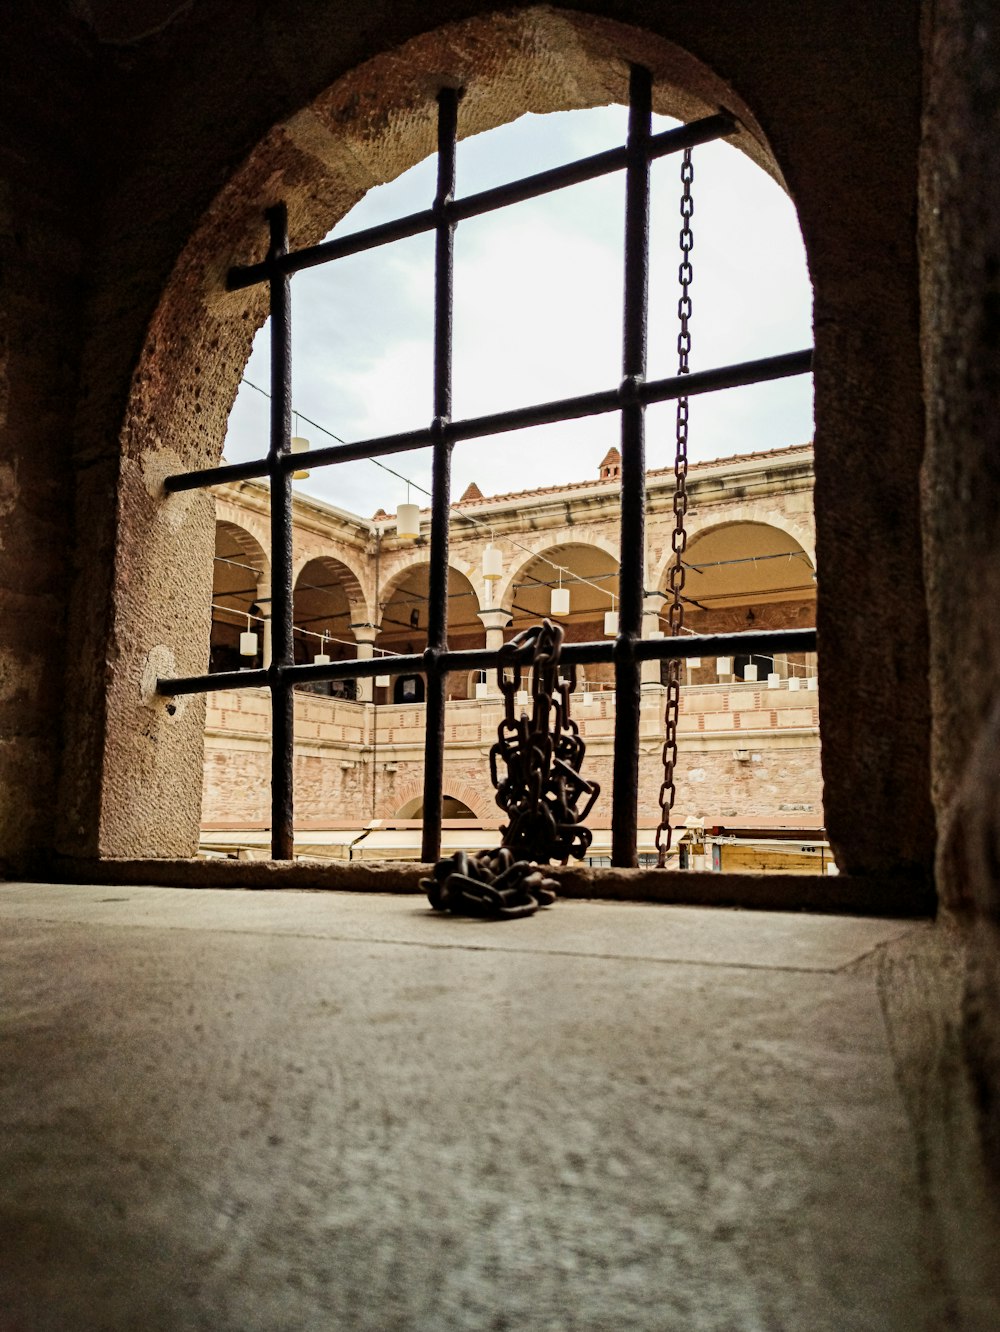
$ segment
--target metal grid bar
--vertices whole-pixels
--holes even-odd
[[[227,287],[233,290],[268,281],[272,313],[271,434],[268,458],[170,476],[164,486],[171,493],[267,475],[272,491],[272,661],[268,668],[158,681],[158,691],[166,696],[267,685],[272,695],[272,855],[276,860],[293,857],[293,691],[296,684],[380,674],[388,659],[340,661],[324,665],[294,665],[292,603],[292,515],[290,277],[295,272],[420,233],[435,231],[434,416],[429,427],[311,452],[311,467],[433,447],[428,641],[425,652],[390,658],[395,671],[423,671],[427,678],[423,858],[434,861],[439,853],[443,781],[445,685],[449,672],[496,667],[497,650],[449,651],[447,644],[447,599],[451,453],[456,442],[619,410],[622,423],[622,539],[619,577],[621,630],[616,640],[564,645],[562,656],[567,664],[616,663],[616,711],[613,864],[635,865],[641,661],[717,653],[813,650],[816,630],[785,630],[642,641],[645,494],[644,409],[650,404],[809,372],[813,358],[810,349],[646,383],[649,173],[652,160],[734,133],[739,126],[724,112],[656,136],[651,135],[651,75],[639,66],[630,75],[629,135],[625,146],[459,200],[454,200],[459,90],[445,89],[439,94],[437,191],[432,209],[356,234],[289,254],[285,206],[269,209],[270,245],[265,262],[230,270]],[[625,300],[622,383],[616,388],[454,422],[451,417],[454,228],[457,222],[624,168],[626,172]]]
[[[426,694],[422,859],[426,862],[436,861],[440,852],[440,834],[443,800],[443,771],[445,740],[445,705],[447,672],[441,668],[441,659],[447,651],[449,524],[451,501],[451,454],[453,445],[444,433],[451,417],[452,397],[453,289],[454,265],[454,222],[447,217],[447,205],[455,193],[458,91],[449,87],[439,93],[437,193],[433,210],[437,219],[435,238],[434,367],[432,494],[427,646],[425,654]]]
[[[637,662],[703,656],[745,654],[758,655],[770,652],[813,651],[817,645],[816,629],[788,629],[765,631],[750,631],[637,641],[632,649]],[[369,678],[390,669],[398,674],[419,672],[426,669],[426,655],[421,653],[395,655],[381,658],[340,660],[326,665],[301,664],[288,668],[285,676],[295,685],[347,678]],[[159,693],[170,696],[264,686],[268,685],[268,672],[259,668],[161,680],[157,683]],[[581,665],[605,664],[615,660],[616,642],[604,640],[563,644],[561,654],[563,662]],[[448,650],[439,659],[441,671],[451,673],[495,667],[499,663],[497,650],[485,649]]]
[[[621,493],[619,592],[619,629],[614,654],[616,706],[612,801],[612,866],[636,866],[636,836],[639,757],[640,667],[634,656],[634,644],[641,636],[645,556],[645,408],[634,394],[621,409]],[[652,120],[652,86],[649,71],[633,66],[630,77],[630,102],[627,144],[623,340],[622,365],[623,385],[637,386],[645,380],[647,361],[649,214],[650,173],[648,151]]]
[[[340,238],[302,249],[279,260],[280,271],[290,274],[437,229],[442,220],[454,223],[612,173],[627,167],[627,148],[617,148],[457,200],[452,198],[438,206]],[[739,123],[729,114],[719,113],[648,138],[648,153],[651,160],[737,133]],[[269,279],[269,261],[259,264],[234,267],[227,276],[227,289],[236,291]]]
[[[812,349],[802,350],[644,383],[629,380],[615,388],[448,423],[442,426],[444,437],[452,444],[546,424],[610,413],[636,401],[644,406],[808,373],[812,367]],[[434,425],[401,433],[309,451],[310,468],[417,450],[435,444]],[[268,473],[266,458],[168,476],[163,484],[169,493],[256,478]],[[280,464],[292,471],[301,463],[290,456]]]
[[[271,492],[272,658],[267,674],[271,695],[272,719],[271,769],[272,859],[293,860],[293,779],[294,701],[292,685],[284,673],[294,663],[292,570],[293,561],[291,472],[279,465],[282,458],[290,455],[291,419],[291,330],[290,277],[281,271],[278,262],[288,251],[287,211],[283,203],[270,209],[269,283],[271,316],[271,396],[269,470]]]

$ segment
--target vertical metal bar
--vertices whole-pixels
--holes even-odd
[[[626,401],[621,414],[622,485],[619,582],[619,630],[615,658],[616,713],[613,776],[612,835],[612,865],[622,867],[636,866],[641,668],[634,655],[634,645],[641,636],[645,556],[645,465],[644,408],[636,393],[632,402]],[[633,65],[630,76],[630,102],[627,148],[624,273],[623,384],[626,395],[645,380],[647,345],[649,218],[649,142],[651,135],[652,80],[648,70]]]
[[[428,632],[426,660],[426,730],[425,734],[422,861],[435,862],[440,854],[445,734],[445,700],[446,674],[441,668],[441,656],[447,649],[449,525],[451,478],[451,443],[445,438],[445,427],[451,420],[452,388],[454,225],[445,215],[445,205],[454,198],[459,89],[445,88],[438,94],[438,163],[436,200],[435,259],[433,451]]]
[[[290,278],[278,271],[273,262],[288,252],[287,210],[283,202],[267,210],[270,234],[268,261],[272,266],[269,280],[271,325],[271,398],[269,455],[272,599],[272,659],[268,669],[272,711],[271,807],[272,857],[276,860],[294,859],[294,833],[293,762],[294,756],[294,693],[283,671],[294,664],[292,581],[292,473],[279,467],[279,459],[290,451],[291,419],[291,349]]]

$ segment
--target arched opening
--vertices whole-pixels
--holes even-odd
[[[357,575],[340,561],[328,556],[319,556],[308,561],[297,574],[293,594],[294,653],[296,663],[303,664],[326,658],[337,661],[354,659],[357,655],[357,643],[353,630],[354,613],[351,602],[352,595],[356,603]],[[312,693],[350,699],[357,698],[357,683],[352,678],[330,681],[317,681],[301,687]]]
[[[389,577],[382,590],[379,601],[380,617],[377,644],[379,651],[389,654],[384,661],[386,674],[391,678],[390,695],[396,703],[424,702],[425,684],[419,673],[412,670],[398,676],[392,669],[391,654],[410,654],[422,652],[427,640],[429,593],[429,564],[419,563],[409,565]],[[449,567],[447,589],[449,629],[449,644],[456,649],[482,647],[485,641],[485,630],[479,617],[480,601],[470,578],[454,567]],[[467,691],[465,677],[455,676],[450,683],[450,697],[457,699],[475,696]]]
[[[685,627],[700,634],[803,627],[816,624],[816,577],[813,561],[800,542],[786,530],[765,521],[737,521],[694,532],[685,555],[686,576],[684,593]],[[748,652],[724,659],[721,671],[716,660],[705,660],[687,671],[688,682],[695,685],[745,679],[747,665],[756,666],[756,678],[762,681],[776,674],[782,682],[795,681],[794,688],[816,688],[816,653],[752,654]],[[661,585],[662,604],[661,621],[670,600],[665,580]]]
[[[219,439],[212,431],[227,403],[247,345],[247,336],[262,308],[251,299],[218,296],[218,239],[223,219],[227,257],[235,247],[249,253],[251,236],[260,234],[253,191],[236,192],[247,180],[241,174],[219,199],[203,231],[193,238],[187,258],[197,272],[205,271],[215,302],[205,318],[179,317],[178,303],[202,290],[188,271],[184,287],[187,296],[170,292],[152,327],[147,356],[156,357],[156,346],[172,346],[175,340],[163,335],[158,345],[156,335],[181,326],[195,330],[183,361],[189,370],[212,344],[220,359],[220,370],[207,393],[200,394],[198,427],[185,443],[186,457],[179,462],[189,465],[213,454]],[[550,110],[561,106],[621,98],[623,90],[622,70],[614,63],[621,58],[642,58],[654,74],[658,110],[675,110],[686,118],[722,104],[735,108],[743,126],[738,143],[759,161],[766,161],[775,175],[779,174],[749,110],[705,68],[673,48],[628,29],[597,21],[604,35],[599,43],[585,42],[569,61],[574,78],[557,88],[531,70],[524,70],[515,109]],[[332,183],[346,164],[345,151],[372,168],[369,176],[352,191],[355,199],[371,182],[386,178],[428,151],[430,144],[430,105],[423,121],[418,117],[390,147],[376,135],[360,134],[358,144],[352,140],[350,77],[312,108],[322,140],[325,127],[335,127],[320,174]],[[456,30],[419,39],[428,51],[441,41],[449,56],[435,67],[454,65],[469,93],[463,103],[462,133],[472,133],[509,118],[512,112],[492,74],[483,81],[480,70],[462,67],[461,54],[468,34],[460,24]],[[291,202],[295,211],[297,244],[318,238],[351,201],[352,189],[324,191],[302,185],[308,174],[297,167],[283,180],[280,169],[267,178]],[[174,399],[154,372],[146,378],[157,387],[144,394],[127,427],[136,437],[185,438],[169,421]],[[149,558],[159,560],[164,552],[157,545],[175,548],[186,519],[175,504],[169,533],[152,533]],[[196,723],[198,708],[188,708],[182,722],[178,713],[161,723],[179,733]],[[545,50],[564,50],[566,34],[547,29]],[[540,11],[526,11],[511,22],[546,25]],[[847,790],[849,763],[840,765],[834,784]],[[156,632],[148,624],[136,641],[158,642]],[[263,146],[253,165],[256,171],[275,148]],[[191,522],[197,527],[199,505],[195,499],[187,507]],[[868,839],[865,850],[874,865],[878,860],[878,847]],[[838,807],[845,830],[851,826],[843,803]],[[123,726],[128,707],[112,711]],[[149,477],[136,477],[137,483],[148,487]],[[503,78],[511,77],[512,70],[505,66]],[[159,752],[164,755],[172,746],[164,744]],[[575,19],[562,17],[571,29]],[[160,459],[169,466],[174,460]]]
[[[443,797],[443,812],[442,817],[446,820],[462,819],[477,820],[478,816],[465,802],[446,792]],[[417,820],[423,818],[423,800],[421,796],[417,796],[404,804],[397,812],[397,818]]]
[[[605,617],[616,612],[618,593],[618,560],[600,545],[577,541],[547,547],[528,557],[512,573],[504,599],[512,614],[510,634],[514,634],[545,617],[554,618],[564,629],[567,642],[584,642],[613,636],[615,626]],[[596,689],[613,687],[614,669],[612,663],[599,663],[587,668],[589,688]],[[553,604],[568,608],[553,611]]]
[[[257,540],[243,528],[224,520],[216,523],[215,550],[213,564],[209,672],[231,671],[260,665],[266,657],[269,637],[270,597],[267,557]]]

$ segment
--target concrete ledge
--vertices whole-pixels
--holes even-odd
[[[639,869],[552,867],[563,897],[672,904],[914,918],[935,916],[937,899],[932,887],[919,876],[835,876],[784,874],[727,874]],[[32,881],[273,890],[421,893],[420,880],[430,868],[415,862],[378,861],[327,864],[191,859],[112,859],[76,861],[62,858],[31,877]]]

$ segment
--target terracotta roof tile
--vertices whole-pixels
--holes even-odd
[[[605,486],[609,483],[601,477],[514,492],[506,492],[489,496],[467,497],[476,483],[472,483],[457,503],[472,507],[481,503],[492,504],[572,491],[579,491],[599,486]],[[810,443],[791,445],[775,449],[736,454],[691,463],[689,471],[694,474],[724,464],[776,458],[786,458],[792,455],[809,453],[814,446]],[[673,464],[663,468],[647,470],[647,477],[661,477],[673,473]],[[395,516],[381,512],[375,518]],[[428,507],[420,512],[430,512]]]

